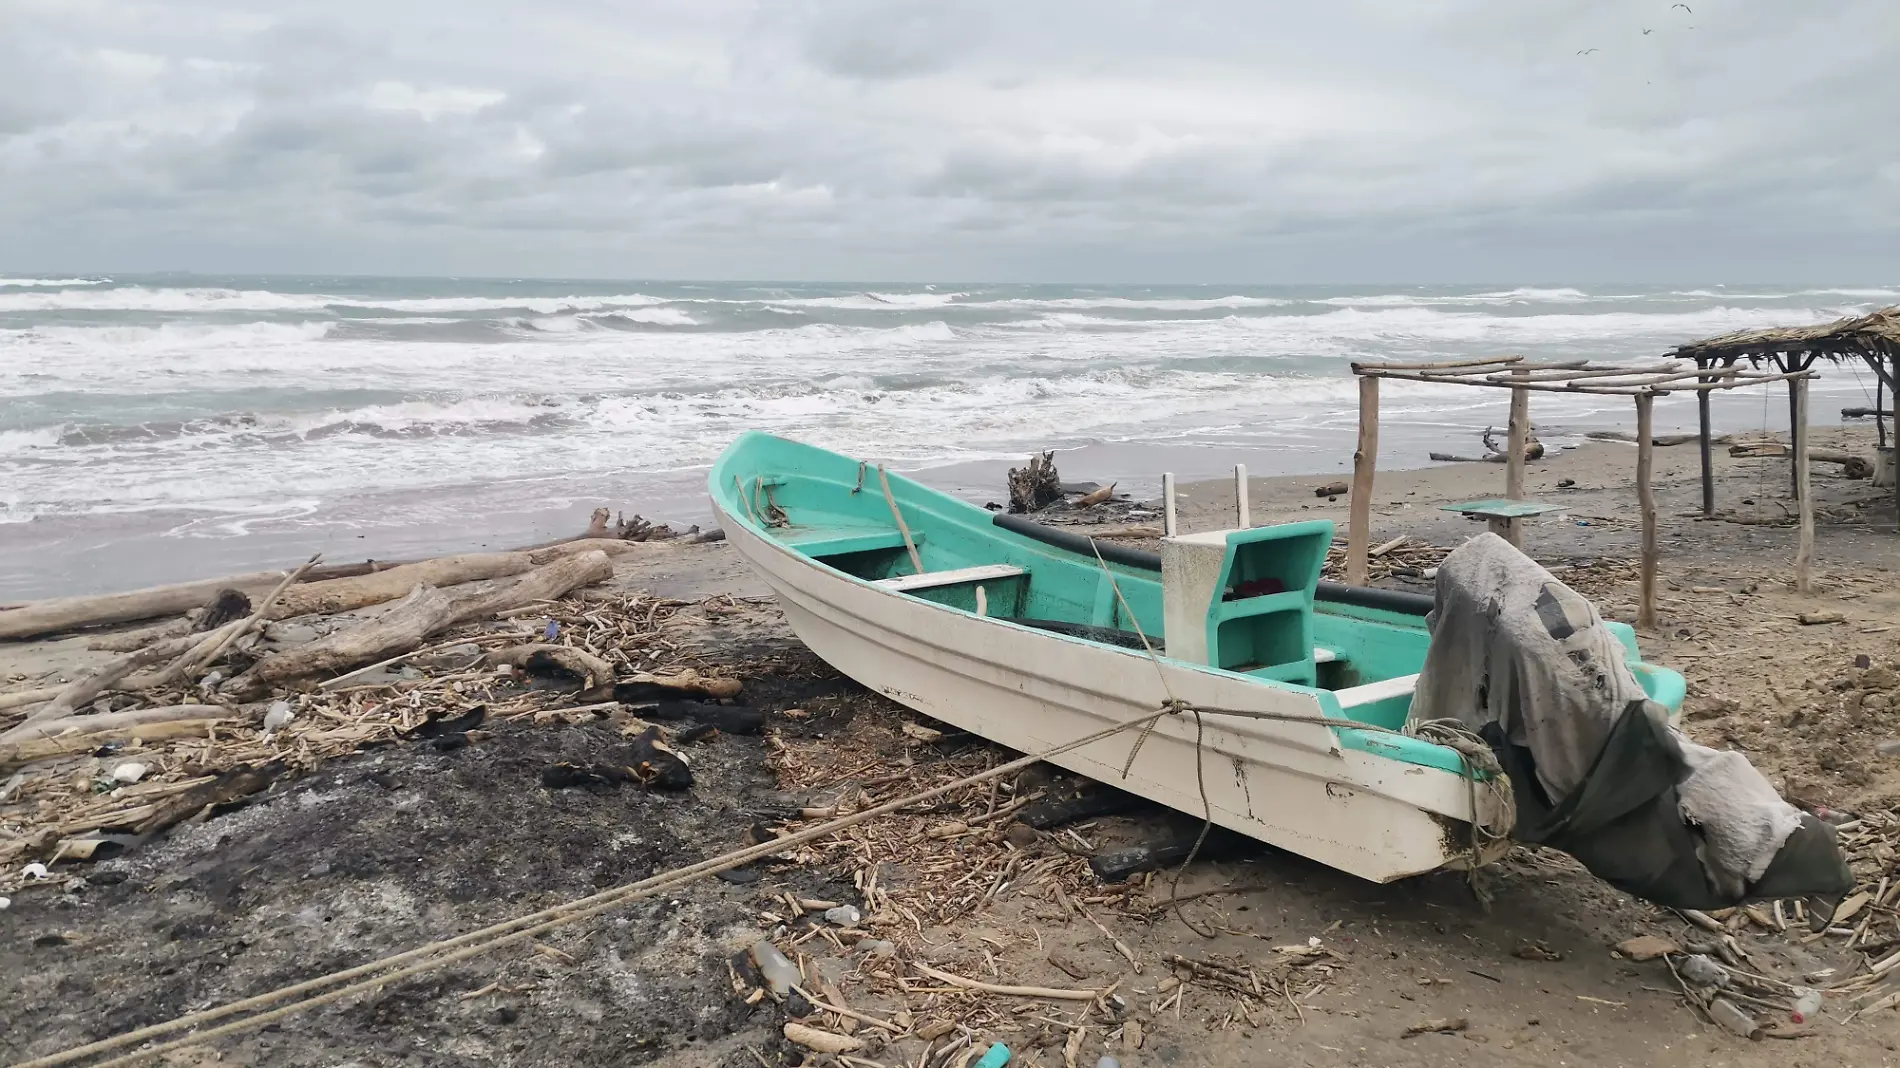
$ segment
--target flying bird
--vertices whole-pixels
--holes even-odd
[[[1653,33],[1653,30],[1645,28],[1640,31],[1644,35],[1649,35]]]
[[[1598,48],[1593,47],[1584,50],[1580,50],[1575,54],[1580,55],[1586,55],[1598,51]]]
[[[1673,3],[1670,8],[1680,8],[1693,15],[1692,9],[1687,5],[1683,3]]]

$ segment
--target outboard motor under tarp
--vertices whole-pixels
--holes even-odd
[[[1429,651],[1410,707],[1413,720],[1457,719],[1486,739],[1511,780],[1517,808],[1516,839],[1564,850],[1618,889],[1668,907],[1706,909],[1728,907],[1749,899],[1813,896],[1836,900],[1854,885],[1831,826],[1789,805],[1741,754],[1697,745],[1668,722],[1666,710],[1649,699],[1626,663],[1626,650],[1585,599],[1496,534],[1482,534],[1455,550],[1440,564]]]

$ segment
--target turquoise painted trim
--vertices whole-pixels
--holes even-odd
[[[869,529],[860,533],[842,533],[836,528],[794,528],[780,531],[774,536],[780,543],[797,549],[800,553],[813,558],[882,549],[903,549],[905,544],[901,532],[893,527],[885,530]],[[925,535],[913,532],[913,541],[920,544],[926,540]]]
[[[1331,520],[1312,520],[1229,532],[1212,603],[1208,606],[1205,639],[1214,667],[1230,664],[1227,630],[1236,642],[1250,629],[1238,621],[1254,620],[1252,637],[1257,641],[1289,638],[1285,630],[1291,627],[1291,640],[1284,643],[1301,652],[1297,655],[1256,665],[1245,673],[1264,679],[1305,684],[1315,684],[1313,617],[1314,595],[1336,527]],[[1276,578],[1285,589],[1281,593],[1226,600],[1223,592],[1250,580],[1265,577]],[[1280,566],[1261,568],[1263,558]],[[1251,572],[1274,571],[1270,576]]]

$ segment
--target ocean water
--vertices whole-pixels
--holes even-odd
[[[1351,360],[1458,358],[1499,354],[1626,361],[1655,356],[1676,343],[1738,328],[1829,319],[1900,300],[1900,288],[1539,286],[1173,287],[942,284],[877,286],[406,278],[146,276],[16,277],[0,278],[0,542],[0,594],[17,596],[212,573],[320,549],[340,558],[569,532],[596,503],[686,523],[705,517],[701,473],[722,447],[744,429],[766,429],[876,460],[977,498],[1001,493],[1000,468],[1037,448],[1080,449],[1064,473],[1150,488],[1165,465],[1184,477],[1208,477],[1243,459],[1255,473],[1335,470],[1348,459],[1355,409]],[[1419,465],[1427,449],[1473,452],[1476,429],[1504,422],[1504,393],[1391,383],[1385,395],[1382,464]],[[1535,395],[1532,408],[1545,438],[1631,421],[1626,400]],[[1754,391],[1717,400],[1725,428],[1786,425],[1783,395]],[[1867,371],[1828,370],[1814,397],[1815,419],[1872,396]],[[1680,395],[1659,402],[1659,424],[1692,424],[1692,402]]]

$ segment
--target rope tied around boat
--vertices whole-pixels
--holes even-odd
[[[1174,694],[1155,649],[1122,592],[1114,572],[1108,566],[1094,537],[1088,543],[1122,610],[1134,628],[1167,696],[1158,710],[1163,715],[1195,714],[1195,774],[1203,808],[1203,825],[1186,858],[1175,871],[1170,886],[1170,903],[1181,922],[1202,937],[1212,938],[1219,932],[1199,927],[1181,911],[1178,890],[1181,877],[1197,857],[1214,825],[1204,772],[1204,713],[1305,724],[1415,738],[1450,748],[1459,758],[1459,774],[1466,784],[1469,813],[1468,883],[1481,906],[1488,910],[1493,897],[1481,881],[1480,871],[1491,846],[1508,839],[1515,823],[1515,803],[1510,782],[1491,747],[1465,723],[1448,718],[1417,723],[1410,733],[1360,721],[1327,716],[1204,707],[1185,702]],[[1159,724],[1161,716],[1154,717],[1142,728],[1123,765],[1122,778],[1127,778],[1138,753]],[[1479,803],[1480,782],[1490,792],[1502,829],[1487,826]]]

